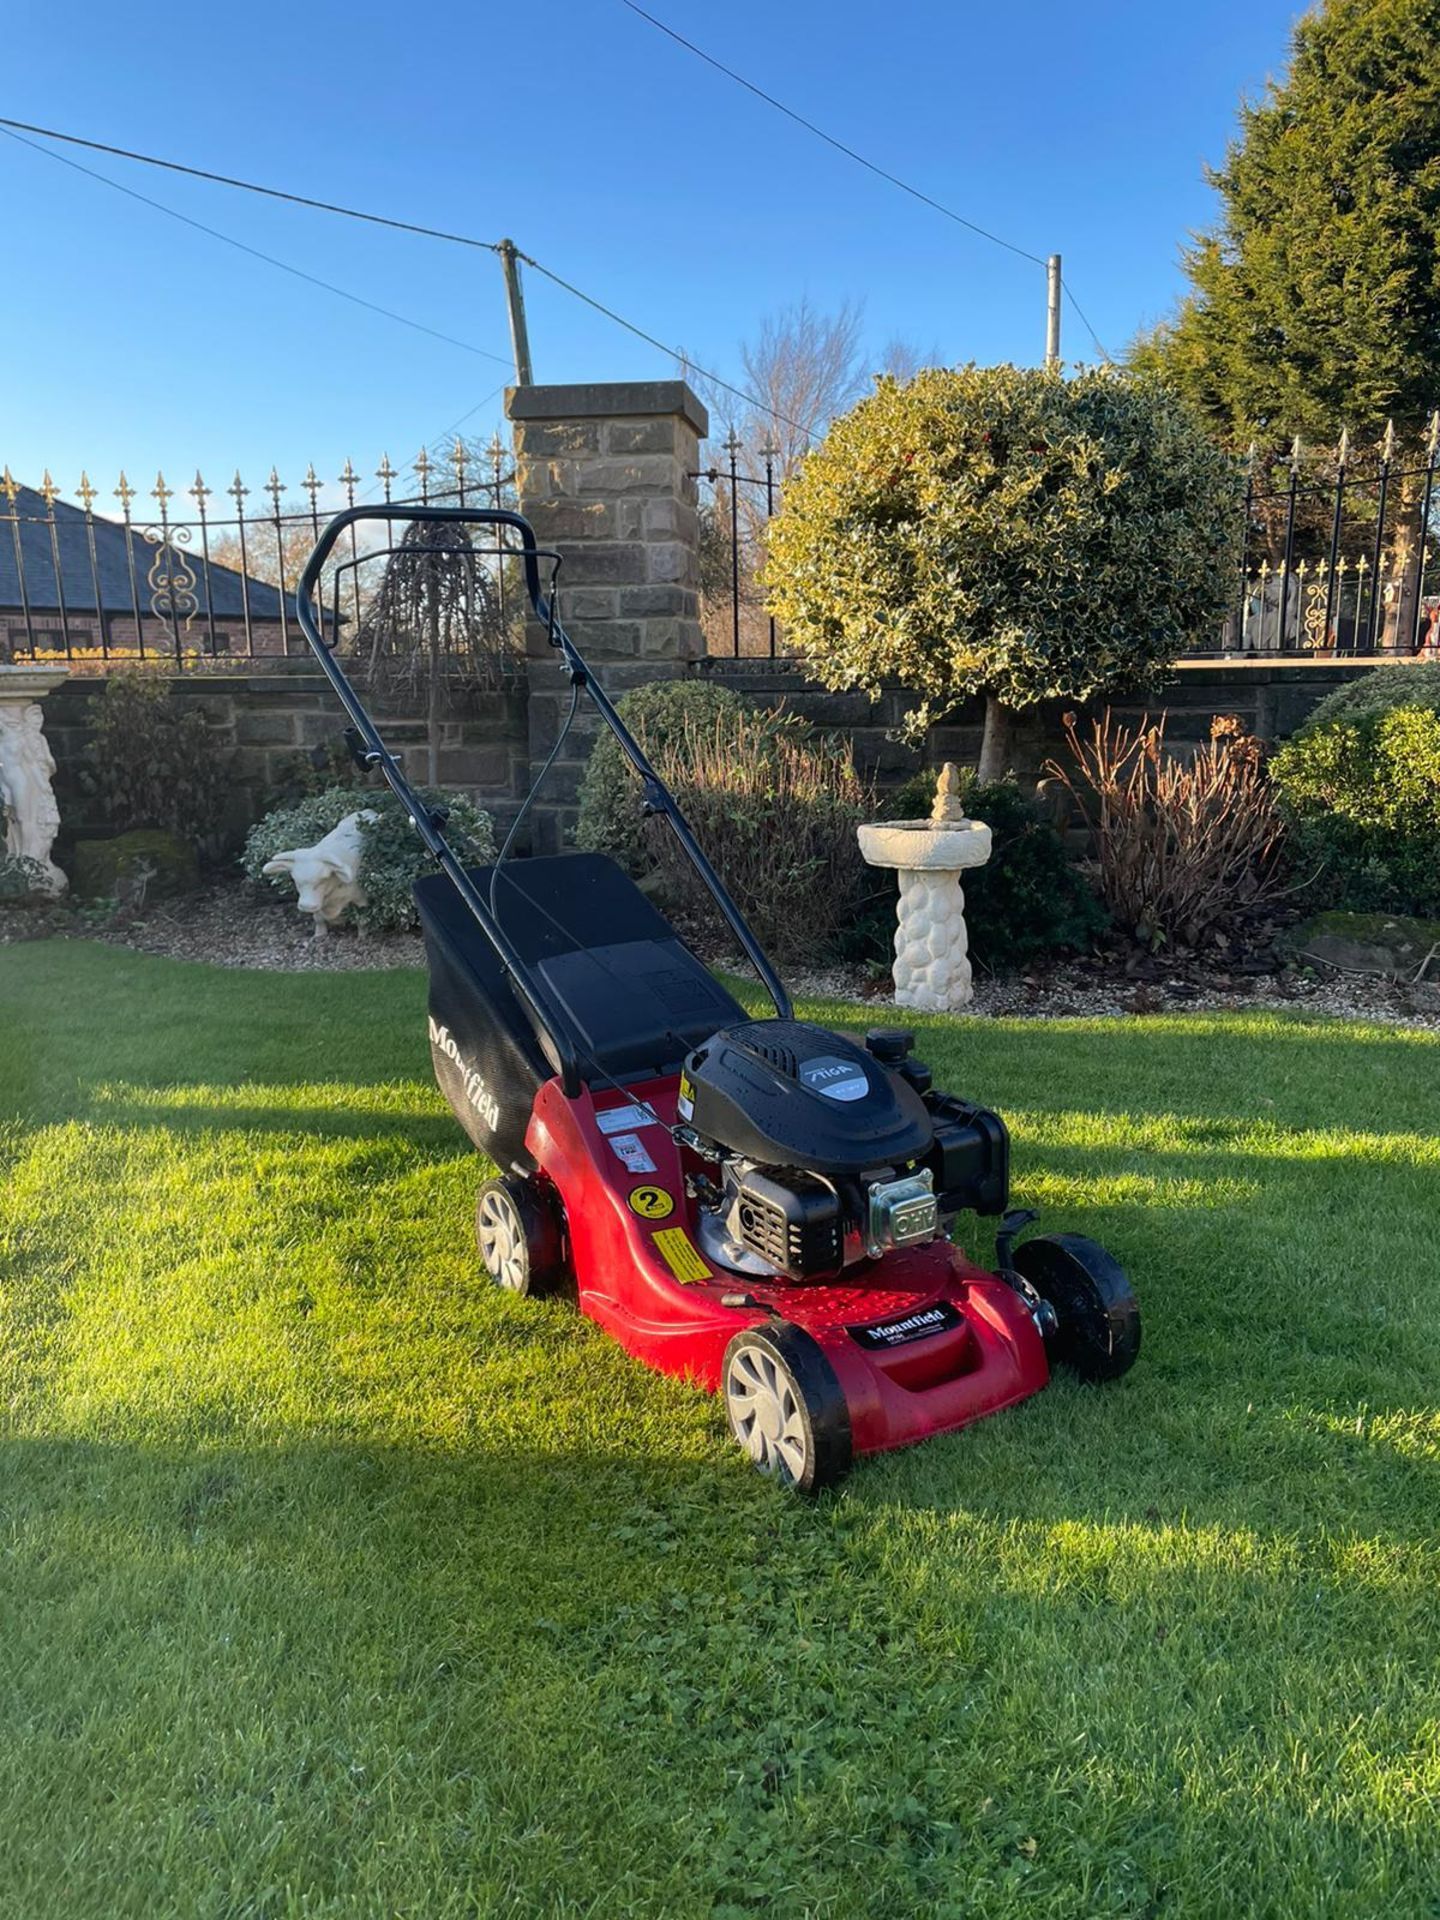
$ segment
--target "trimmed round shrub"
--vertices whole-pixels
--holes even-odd
[[[1380,911],[1428,917],[1440,914],[1440,666],[1419,663],[1378,669],[1329,696],[1271,760],[1271,774],[1293,819],[1294,870],[1319,902],[1356,911]]]
[[[758,937],[778,959],[814,965],[836,958],[874,880],[859,853],[856,827],[873,814],[874,801],[856,771],[849,741],[815,731],[800,717],[754,707],[717,683],[671,680],[634,689],[617,703],[622,716],[677,799],[701,847]],[[642,816],[640,784],[611,736],[598,740],[581,788],[576,844],[608,853],[636,876],[647,876],[667,906],[718,922],[708,895],[665,822]]]
[[[378,820],[362,823],[361,881],[368,896],[365,906],[350,911],[358,925],[370,932],[413,928],[417,923],[412,893],[415,881],[432,867],[431,858],[395,795],[387,788],[372,791],[339,786],[271,810],[249,832],[240,863],[251,880],[265,882],[283,892],[294,885],[286,875],[264,876],[263,866],[282,850],[312,845],[323,838],[350,813],[368,809],[379,815]],[[491,817],[463,796],[423,787],[416,791],[428,806],[446,808],[449,816],[445,830],[466,863],[484,865],[494,860],[496,852]]]
[[[915,697],[905,725],[912,739],[970,695],[988,695],[986,775],[1003,770],[1001,715],[1056,696],[1074,700],[1157,683],[1187,640],[1210,632],[1225,610],[1238,557],[1241,497],[1236,463],[1214,445],[1201,420],[1159,381],[1105,368],[1066,378],[1032,369],[970,366],[926,369],[905,385],[881,377],[874,392],[832,423],[822,444],[802,458],[766,535],[769,605],[823,683],[876,695],[896,680]]]

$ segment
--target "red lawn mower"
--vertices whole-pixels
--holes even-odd
[[[392,787],[439,867],[414,889],[429,961],[429,1032],[435,1075],[462,1128],[501,1171],[479,1189],[479,1254],[496,1283],[520,1295],[569,1296],[640,1362],[723,1395],[733,1435],[756,1466],[809,1493],[837,1482],[856,1458],[954,1430],[1040,1390],[1058,1360],[1087,1380],[1114,1380],[1133,1364],[1140,1346],[1139,1310],[1123,1270],[1097,1242],[1074,1234],[1016,1240],[1037,1216],[1008,1210],[1008,1133],[998,1114],[936,1089],[906,1030],[876,1027],[864,1042],[796,1019],[786,990],[652,767],[557,619],[557,554],[540,549],[526,520],[505,511],[390,504],[341,512],[324,531],[299,583],[300,624],[349,716],[351,751]],[[638,775],[638,804],[673,830],[773,1002],[774,1017],[755,1020],[711,975],[626,872],[599,853],[507,859],[538,779],[493,866],[466,868],[445,835],[446,817],[416,795],[337,661],[315,598],[324,565],[357,521],[435,523],[438,550],[455,557],[455,527],[486,528],[523,569],[532,610],[570,674],[570,721],[584,692]],[[948,1237],[961,1213],[998,1217],[995,1271],[976,1266]]]

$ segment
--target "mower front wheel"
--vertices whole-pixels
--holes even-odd
[[[838,1482],[848,1472],[853,1455],[848,1406],[836,1375],[819,1344],[799,1327],[779,1319],[766,1326],[748,1328],[735,1336],[727,1346],[722,1369],[722,1390],[732,1434],[753,1464],[796,1490],[810,1495]]]
[[[478,1192],[476,1212],[476,1234],[481,1259],[493,1279],[502,1288],[522,1296],[549,1296],[563,1291],[568,1277],[562,1210],[551,1190],[532,1178],[511,1174],[487,1180]]]
[[[1138,1301],[1123,1268],[1103,1246],[1084,1235],[1063,1234],[1033,1238],[1014,1249],[1013,1266],[1053,1309],[1057,1325],[1047,1342],[1052,1359],[1065,1365],[1083,1380],[1095,1382],[1114,1380],[1130,1370],[1140,1351],[1141,1329]]]

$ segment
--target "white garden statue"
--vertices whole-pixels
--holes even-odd
[[[898,869],[899,897],[893,973],[896,1005],[936,1011],[955,1010],[969,1002],[973,992],[960,872],[986,863],[992,850],[990,826],[964,816],[958,769],[947,762],[940,775],[931,819],[873,823],[857,829],[861,851],[869,865]]]
[[[3,823],[5,855],[34,862],[44,890],[57,895],[67,888],[66,876],[50,857],[61,819],[52,784],[56,764],[44,734],[40,698],[66,677],[69,669],[54,670],[12,665],[0,667],[0,819]]]
[[[374,810],[364,809],[348,814],[322,840],[310,847],[279,852],[260,869],[265,876],[289,875],[297,888],[297,909],[313,916],[317,935],[336,922],[350,905],[363,906],[368,898],[359,877],[363,846],[362,824],[380,819]]]

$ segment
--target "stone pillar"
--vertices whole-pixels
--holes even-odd
[[[696,471],[699,443],[709,430],[706,409],[683,381],[518,387],[507,391],[506,410],[513,424],[520,510],[533,524],[538,542],[564,556],[559,578],[559,617],[612,698],[643,682],[676,676],[704,650],[698,616],[698,532]],[[530,848],[538,854],[560,850],[575,816],[575,798],[598,721],[583,697],[576,724],[530,815]],[[540,627],[532,621],[527,629],[530,759],[533,778],[550,750],[569,699],[568,681]]]

